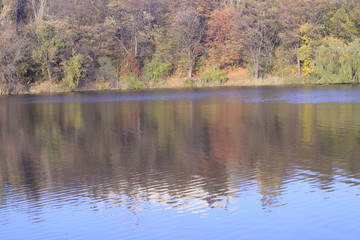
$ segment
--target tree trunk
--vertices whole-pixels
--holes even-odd
[[[258,57],[254,56],[253,55],[254,69],[254,75],[256,79],[259,79],[259,61]]]
[[[192,79],[193,66],[191,65],[189,65],[188,76],[189,79]]]
[[[134,54],[136,58],[138,54],[138,41],[137,36],[137,32],[135,29],[134,38]]]
[[[297,65],[297,75],[300,76],[301,74],[301,63],[300,58],[299,51],[298,47],[296,47],[296,51]]]
[[[255,78],[258,79],[259,79],[259,69],[258,62],[256,62],[255,69]]]
[[[51,65],[49,61],[50,60],[46,60],[46,65],[47,73],[50,83],[52,80],[52,74]]]
[[[192,79],[192,75],[193,71],[194,63],[191,52],[192,51],[188,51],[188,79]]]
[[[254,75],[256,79],[259,79],[260,77],[260,67],[259,65],[261,53],[260,48],[259,48],[255,50],[253,50],[251,51],[253,60],[254,68]]]

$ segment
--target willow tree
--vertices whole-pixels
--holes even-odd
[[[343,54],[340,58],[340,64],[342,65],[341,69],[340,74],[347,77],[347,79],[351,81],[353,83],[359,83],[360,81],[360,39],[358,38],[347,46],[344,50]]]
[[[360,38],[351,43],[347,45],[343,41],[334,38],[324,39],[324,44],[321,46],[319,48],[316,55],[315,68],[315,72],[319,78],[321,83],[355,83],[360,81]]]

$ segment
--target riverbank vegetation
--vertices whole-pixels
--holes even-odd
[[[102,0],[92,1],[70,0],[0,0],[0,92],[5,94],[29,91],[30,87],[39,91],[69,91],[77,89],[100,88],[115,88],[119,89],[156,87],[171,85],[169,79],[176,79],[183,86],[201,86],[226,84],[230,72],[245,69],[249,72],[248,81],[260,82],[264,79],[275,78],[300,80],[311,78],[315,83],[359,83],[360,76],[360,2],[356,0],[160,0]],[[241,85],[240,78],[230,84]]]

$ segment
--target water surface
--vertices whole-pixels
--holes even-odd
[[[303,86],[299,87],[262,87],[179,90],[169,90],[66,94],[62,95],[31,95],[0,97],[0,239],[266,239],[358,239],[360,231],[360,88],[356,86]]]

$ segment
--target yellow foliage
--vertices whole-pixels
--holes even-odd
[[[329,45],[327,44],[335,42],[342,43],[344,44],[344,43],[341,39],[331,36],[327,37],[326,37],[322,39],[321,40],[322,44],[325,45]]]
[[[302,62],[302,73],[305,75],[310,75],[313,71],[313,63],[312,52],[312,48],[310,44],[304,44],[300,47],[299,51],[300,59]]]
[[[299,28],[298,32],[299,32],[301,36],[302,43],[299,49],[299,54],[300,60],[302,63],[302,68],[301,70],[304,75],[310,75],[313,71],[313,60],[314,62],[313,55],[313,41],[314,41],[309,35],[309,34],[312,30],[313,26],[309,23],[302,24]]]

